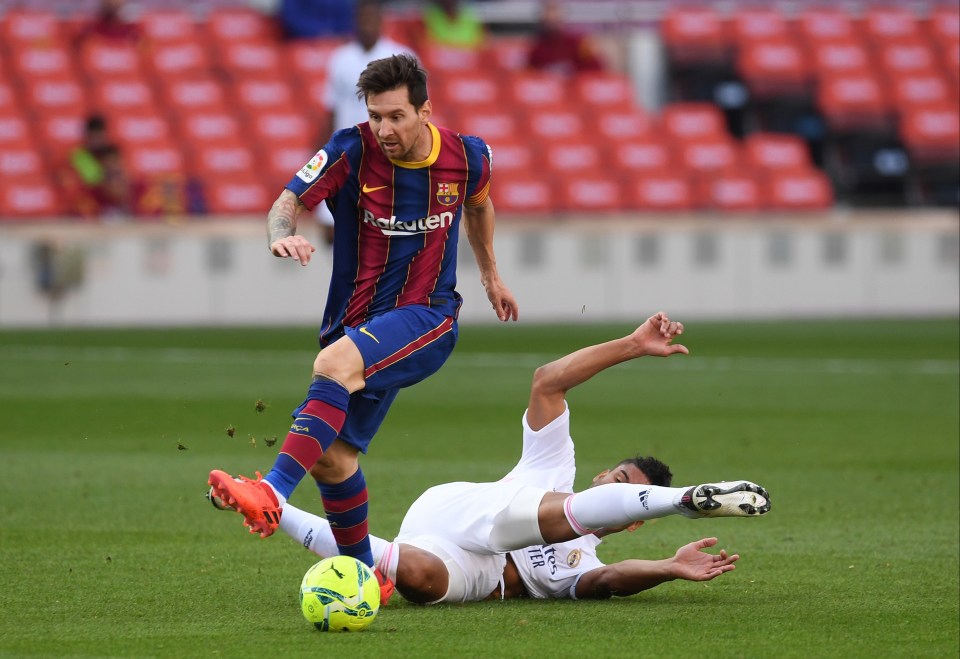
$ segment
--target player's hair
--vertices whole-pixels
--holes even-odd
[[[651,485],[666,487],[671,486],[673,475],[669,468],[666,464],[655,458],[642,456],[638,456],[622,460],[617,466],[632,464],[645,474]]]
[[[370,95],[383,93],[404,87],[408,89],[408,97],[411,104],[418,110],[428,99],[427,88],[427,72],[421,68],[416,58],[407,54],[397,54],[389,57],[371,61],[360,75],[357,85],[357,97],[361,100],[366,100]]]

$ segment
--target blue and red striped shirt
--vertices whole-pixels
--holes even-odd
[[[333,269],[321,333],[321,344],[338,337],[344,326],[354,327],[379,314],[404,305],[427,305],[455,317],[462,299],[455,289],[458,236],[463,205],[481,205],[488,196],[491,171],[491,153],[484,140],[427,124],[433,135],[433,149],[426,160],[413,163],[390,160],[381,150],[367,122],[339,131],[287,185],[309,210],[326,200],[335,220]]]

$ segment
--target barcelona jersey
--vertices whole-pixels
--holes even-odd
[[[344,327],[353,327],[392,309],[409,305],[426,305],[454,318],[462,301],[455,289],[458,237],[463,205],[481,205],[488,197],[491,171],[491,151],[482,139],[426,124],[433,136],[433,149],[426,160],[419,162],[392,161],[384,154],[367,122],[335,132],[328,143],[296,174],[287,186],[309,210],[325,200],[335,219],[333,270],[321,331],[322,345],[339,337]]]

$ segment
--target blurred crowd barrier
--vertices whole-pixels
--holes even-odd
[[[661,308],[684,318],[780,318],[893,316],[908,314],[957,316],[960,312],[960,227],[953,211],[904,211],[839,212],[802,217],[729,217],[722,223],[699,216],[613,217],[600,224],[584,216],[557,223],[502,222],[495,238],[500,272],[520,301],[522,322],[568,322],[633,321]],[[330,253],[321,247],[308,267],[269,255],[261,223],[214,221],[183,225],[91,225],[61,224],[0,226],[0,327],[91,326],[255,325],[318,324],[329,280]],[[460,244],[459,289],[464,297],[462,322],[495,322],[465,238]]]

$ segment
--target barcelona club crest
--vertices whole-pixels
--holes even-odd
[[[437,198],[438,202],[443,205],[453,205],[458,201],[459,195],[458,189],[459,183],[442,183],[438,183]]]

